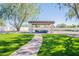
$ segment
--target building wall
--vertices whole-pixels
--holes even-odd
[[[13,27],[0,27],[0,31],[15,31],[17,30]],[[29,27],[21,27],[20,30],[20,32],[29,32]]]
[[[29,32],[29,27],[21,27],[20,30],[20,32]]]

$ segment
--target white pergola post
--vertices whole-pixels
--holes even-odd
[[[33,32],[32,25],[30,22],[29,27],[29,33],[32,33]]]

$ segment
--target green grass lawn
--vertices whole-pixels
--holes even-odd
[[[19,48],[23,45],[25,44],[32,39],[34,35],[33,34],[29,34],[17,33],[13,33],[11,34],[0,34],[0,56],[8,56],[9,55]]]
[[[43,36],[43,43],[38,53],[39,56],[79,56],[79,38],[70,37],[65,35],[57,34],[45,34],[41,35]]]

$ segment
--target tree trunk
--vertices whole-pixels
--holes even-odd
[[[79,19],[79,16],[76,4],[74,2],[74,10],[78,19]]]
[[[20,28],[16,28],[17,32],[21,31],[20,30]]]

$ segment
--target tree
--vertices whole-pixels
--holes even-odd
[[[70,28],[76,28],[77,26],[73,24],[72,25],[68,25],[65,27]]]
[[[76,26],[79,27],[79,25]]]
[[[4,21],[0,19],[0,26],[4,26]]]
[[[61,24],[57,24],[56,27],[61,28],[65,28],[66,26],[67,25],[63,23]]]
[[[72,23],[71,27],[74,28],[77,26],[73,24]]]
[[[1,18],[0,21],[0,32],[4,31],[4,28],[5,24],[3,20]]]
[[[3,4],[1,5],[2,9],[1,9],[3,13],[2,16],[3,14],[3,18],[8,20],[10,24],[11,25],[15,28],[16,28],[17,31],[20,31],[20,29],[23,24],[26,20],[31,19],[31,18],[36,16],[39,12],[38,10],[38,6],[36,4],[32,4],[18,3],[19,4],[15,3],[13,4]]]
[[[62,3],[64,4],[59,4],[61,10],[62,5],[63,6],[68,7],[68,11],[66,15],[67,19],[77,18],[79,21],[79,4],[77,3]]]

